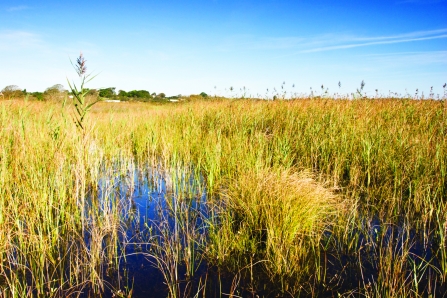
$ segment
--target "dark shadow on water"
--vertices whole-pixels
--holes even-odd
[[[164,172],[158,169],[150,168],[143,171],[139,170],[113,178],[103,178],[99,184],[96,203],[102,209],[106,203],[111,208],[119,201],[122,225],[126,230],[120,235],[118,250],[118,268],[104,268],[105,281],[109,284],[102,297],[126,297],[131,290],[131,297],[165,297],[169,295],[167,279],[165,275],[169,270],[160,267],[160,262],[169,260],[169,247],[176,238],[181,256],[170,268],[175,271],[177,292],[180,297],[226,297],[230,295],[237,297],[292,297],[292,295],[282,291],[276,280],[267,275],[261,264],[239,272],[231,272],[209,265],[200,256],[207,239],[207,194],[202,177],[195,177],[182,171]],[[316,293],[301,293],[300,297],[314,296],[325,297],[338,296],[339,293],[355,293],[377,282],[381,268],[379,257],[389,253],[391,259],[404,258],[406,263],[402,270],[409,279],[413,278],[411,274],[414,268],[424,268],[419,275],[420,294],[425,297],[429,294],[426,290],[433,282],[438,284],[435,288],[434,297],[445,297],[446,286],[433,278],[441,268],[436,254],[441,244],[428,230],[429,238],[421,231],[405,228],[407,224],[387,224],[375,216],[365,218],[357,230],[351,230],[347,238],[354,245],[349,249],[343,248],[344,243],[329,232],[323,238],[331,244],[321,254],[321,266],[326,272],[325,279],[319,284],[314,285]],[[191,258],[188,265],[183,260],[186,247],[190,244],[198,256]],[[193,230],[193,240],[186,234]],[[88,232],[85,241],[89,242]],[[110,196],[112,200],[103,200]]]

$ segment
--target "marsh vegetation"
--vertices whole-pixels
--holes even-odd
[[[0,297],[83,297],[94,296],[137,297],[148,284],[138,284],[139,273],[149,276],[148,271],[138,271],[128,264],[155,268],[159,274],[151,279],[162,289],[160,296],[179,297],[257,297],[328,297],[443,297],[447,289],[447,111],[445,100],[419,100],[396,98],[346,100],[325,98],[302,98],[298,100],[202,99],[177,104],[119,103],[96,103],[82,122],[82,131],[73,122],[73,106],[60,103],[16,100],[0,102]]]

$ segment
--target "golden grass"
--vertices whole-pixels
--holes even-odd
[[[283,101],[221,100],[197,101],[179,104],[154,105],[145,103],[97,103],[84,120],[85,133],[80,134],[73,122],[73,111],[56,103],[13,101],[1,101],[0,108],[0,284],[4,296],[22,296],[31,293],[50,296],[62,296],[90,286],[100,293],[104,287],[101,266],[115,257],[113,243],[121,234],[123,211],[112,190],[104,199],[114,202],[109,210],[87,199],[96,192],[99,179],[104,176],[125,176],[133,163],[194,175],[197,184],[205,184],[208,192],[210,238],[203,250],[205,254],[219,259],[217,264],[230,263],[238,269],[258,261],[271,276],[294,276],[301,287],[306,282],[314,291],[323,284],[329,288],[326,278],[327,265],[322,265],[322,250],[338,258],[342,268],[360,269],[368,261],[381,277],[373,286],[364,283],[351,290],[371,296],[391,287],[389,296],[398,296],[404,293],[415,296],[433,292],[433,284],[419,288],[419,282],[406,283],[403,291],[397,291],[395,283],[408,278],[409,271],[413,280],[423,280],[430,273],[436,286],[446,282],[446,198],[447,149],[445,107],[442,102],[393,99],[371,100],[309,100]],[[410,268],[412,240],[405,244],[400,259],[390,256],[393,249],[385,233],[376,238],[363,236],[369,232],[364,220],[376,216],[383,223],[401,227],[406,238],[412,230],[420,231],[423,243],[434,243],[433,257],[425,267]],[[358,263],[343,264],[341,254],[358,257]],[[95,240],[93,245],[84,245],[85,232]],[[173,188],[181,189],[181,182],[173,176]],[[106,252],[101,239],[112,239]],[[364,259],[361,253],[369,249],[368,254],[378,258]],[[391,280],[384,277],[392,271],[399,279]]]
[[[223,220],[223,224],[211,232],[214,244],[212,254],[214,259],[221,263],[231,260],[237,255],[249,258],[255,256],[255,261],[262,260],[265,267],[272,275],[283,276],[305,276],[316,270],[311,246],[317,246],[323,234],[336,220],[337,214],[344,211],[339,200],[331,191],[314,180],[310,172],[295,172],[291,169],[275,171],[264,169],[242,173],[236,178],[227,183],[228,187],[220,197],[224,202],[223,214],[232,214],[232,220]]]

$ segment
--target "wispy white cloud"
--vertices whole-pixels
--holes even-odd
[[[252,35],[235,35],[228,37],[218,44],[216,49],[219,51],[241,51],[245,50],[249,51],[258,50],[295,51],[295,53],[282,55],[280,57],[297,55],[297,54],[318,52],[339,50],[380,45],[404,43],[431,40],[447,38],[447,27],[441,29],[433,30],[417,31],[399,34],[375,36],[364,36],[342,33],[325,34],[308,37],[301,36],[271,37],[259,37]]]
[[[403,65],[412,66],[416,65],[441,64],[447,64],[447,51],[424,51],[420,52],[403,52],[395,53],[379,54],[363,55],[363,57],[376,63],[376,64],[385,65],[390,67],[394,67],[396,65]]]
[[[43,45],[43,41],[41,40],[40,36],[34,33],[25,31],[15,30],[4,30],[0,32],[0,51],[10,50],[27,49],[40,47]]]
[[[7,8],[7,11],[10,12],[20,11],[29,9],[32,8],[26,5],[18,5],[20,6],[15,6]]]
[[[441,39],[447,38],[447,28],[443,28],[435,30],[416,31],[399,34],[375,36],[360,36],[344,34],[329,34],[306,38],[296,49],[295,47],[296,52],[285,56],[291,56],[306,53],[311,53],[328,51],[343,50],[355,48],[382,45],[404,43],[423,41]]]
[[[369,42],[359,43],[353,43],[337,45],[331,46],[319,47],[300,51],[300,53],[309,53],[326,51],[346,49],[361,47],[372,46],[376,45],[393,44],[420,41],[438,39],[442,39],[447,38],[447,34],[439,34],[441,35],[428,36],[424,37],[406,38],[390,39],[392,40],[386,39]]]
[[[367,37],[351,37],[351,41],[376,41],[389,40],[404,39],[408,39],[422,37],[437,35],[447,33],[447,28],[446,28],[434,30],[416,31],[407,33],[392,35],[385,36]]]

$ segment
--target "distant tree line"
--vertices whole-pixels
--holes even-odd
[[[129,91],[119,90],[117,92],[115,87],[106,88],[98,89],[98,93],[100,98],[117,100],[126,101],[142,101],[146,102],[151,101],[159,102],[168,101],[172,99],[178,99],[182,96],[180,95],[167,97],[165,93],[158,93],[158,94],[154,92],[152,93],[146,90],[133,90]]]
[[[93,89],[88,90],[88,96],[101,99],[108,99],[124,101],[165,102],[172,100],[178,100],[183,97],[180,95],[167,97],[164,92],[156,94],[155,92],[151,93],[146,90],[134,90],[128,91],[120,90],[117,92],[115,87],[107,87],[109,88]],[[20,98],[42,101],[63,101],[72,94],[64,88],[63,84],[56,84],[50,87],[49,87],[43,92],[27,92],[26,89],[21,90],[17,85],[11,85],[7,86],[0,91],[3,95],[0,99],[8,100],[15,99],[22,99]],[[209,96],[203,92],[198,95],[194,95],[190,96],[190,99],[197,98],[206,98]]]
[[[8,100],[20,97],[22,96],[23,92],[18,86],[14,85],[9,85],[2,89],[1,92],[3,96],[3,99],[8,99]],[[25,90],[24,90],[25,92],[27,91]]]
[[[129,91],[119,90],[117,93],[115,87],[105,88],[98,90],[100,98],[114,99],[124,101],[166,101],[170,99],[178,99],[181,95],[176,96],[166,97],[165,93],[161,93],[157,94],[155,92],[151,93],[146,90],[133,90]]]
[[[48,100],[53,100],[58,101],[62,100],[66,97],[68,93],[61,84],[57,84],[48,88],[43,92],[29,92],[25,89],[21,90],[17,85],[9,85],[2,89],[1,92],[3,95],[3,99],[8,100],[25,98],[26,99],[32,99],[41,101]]]

